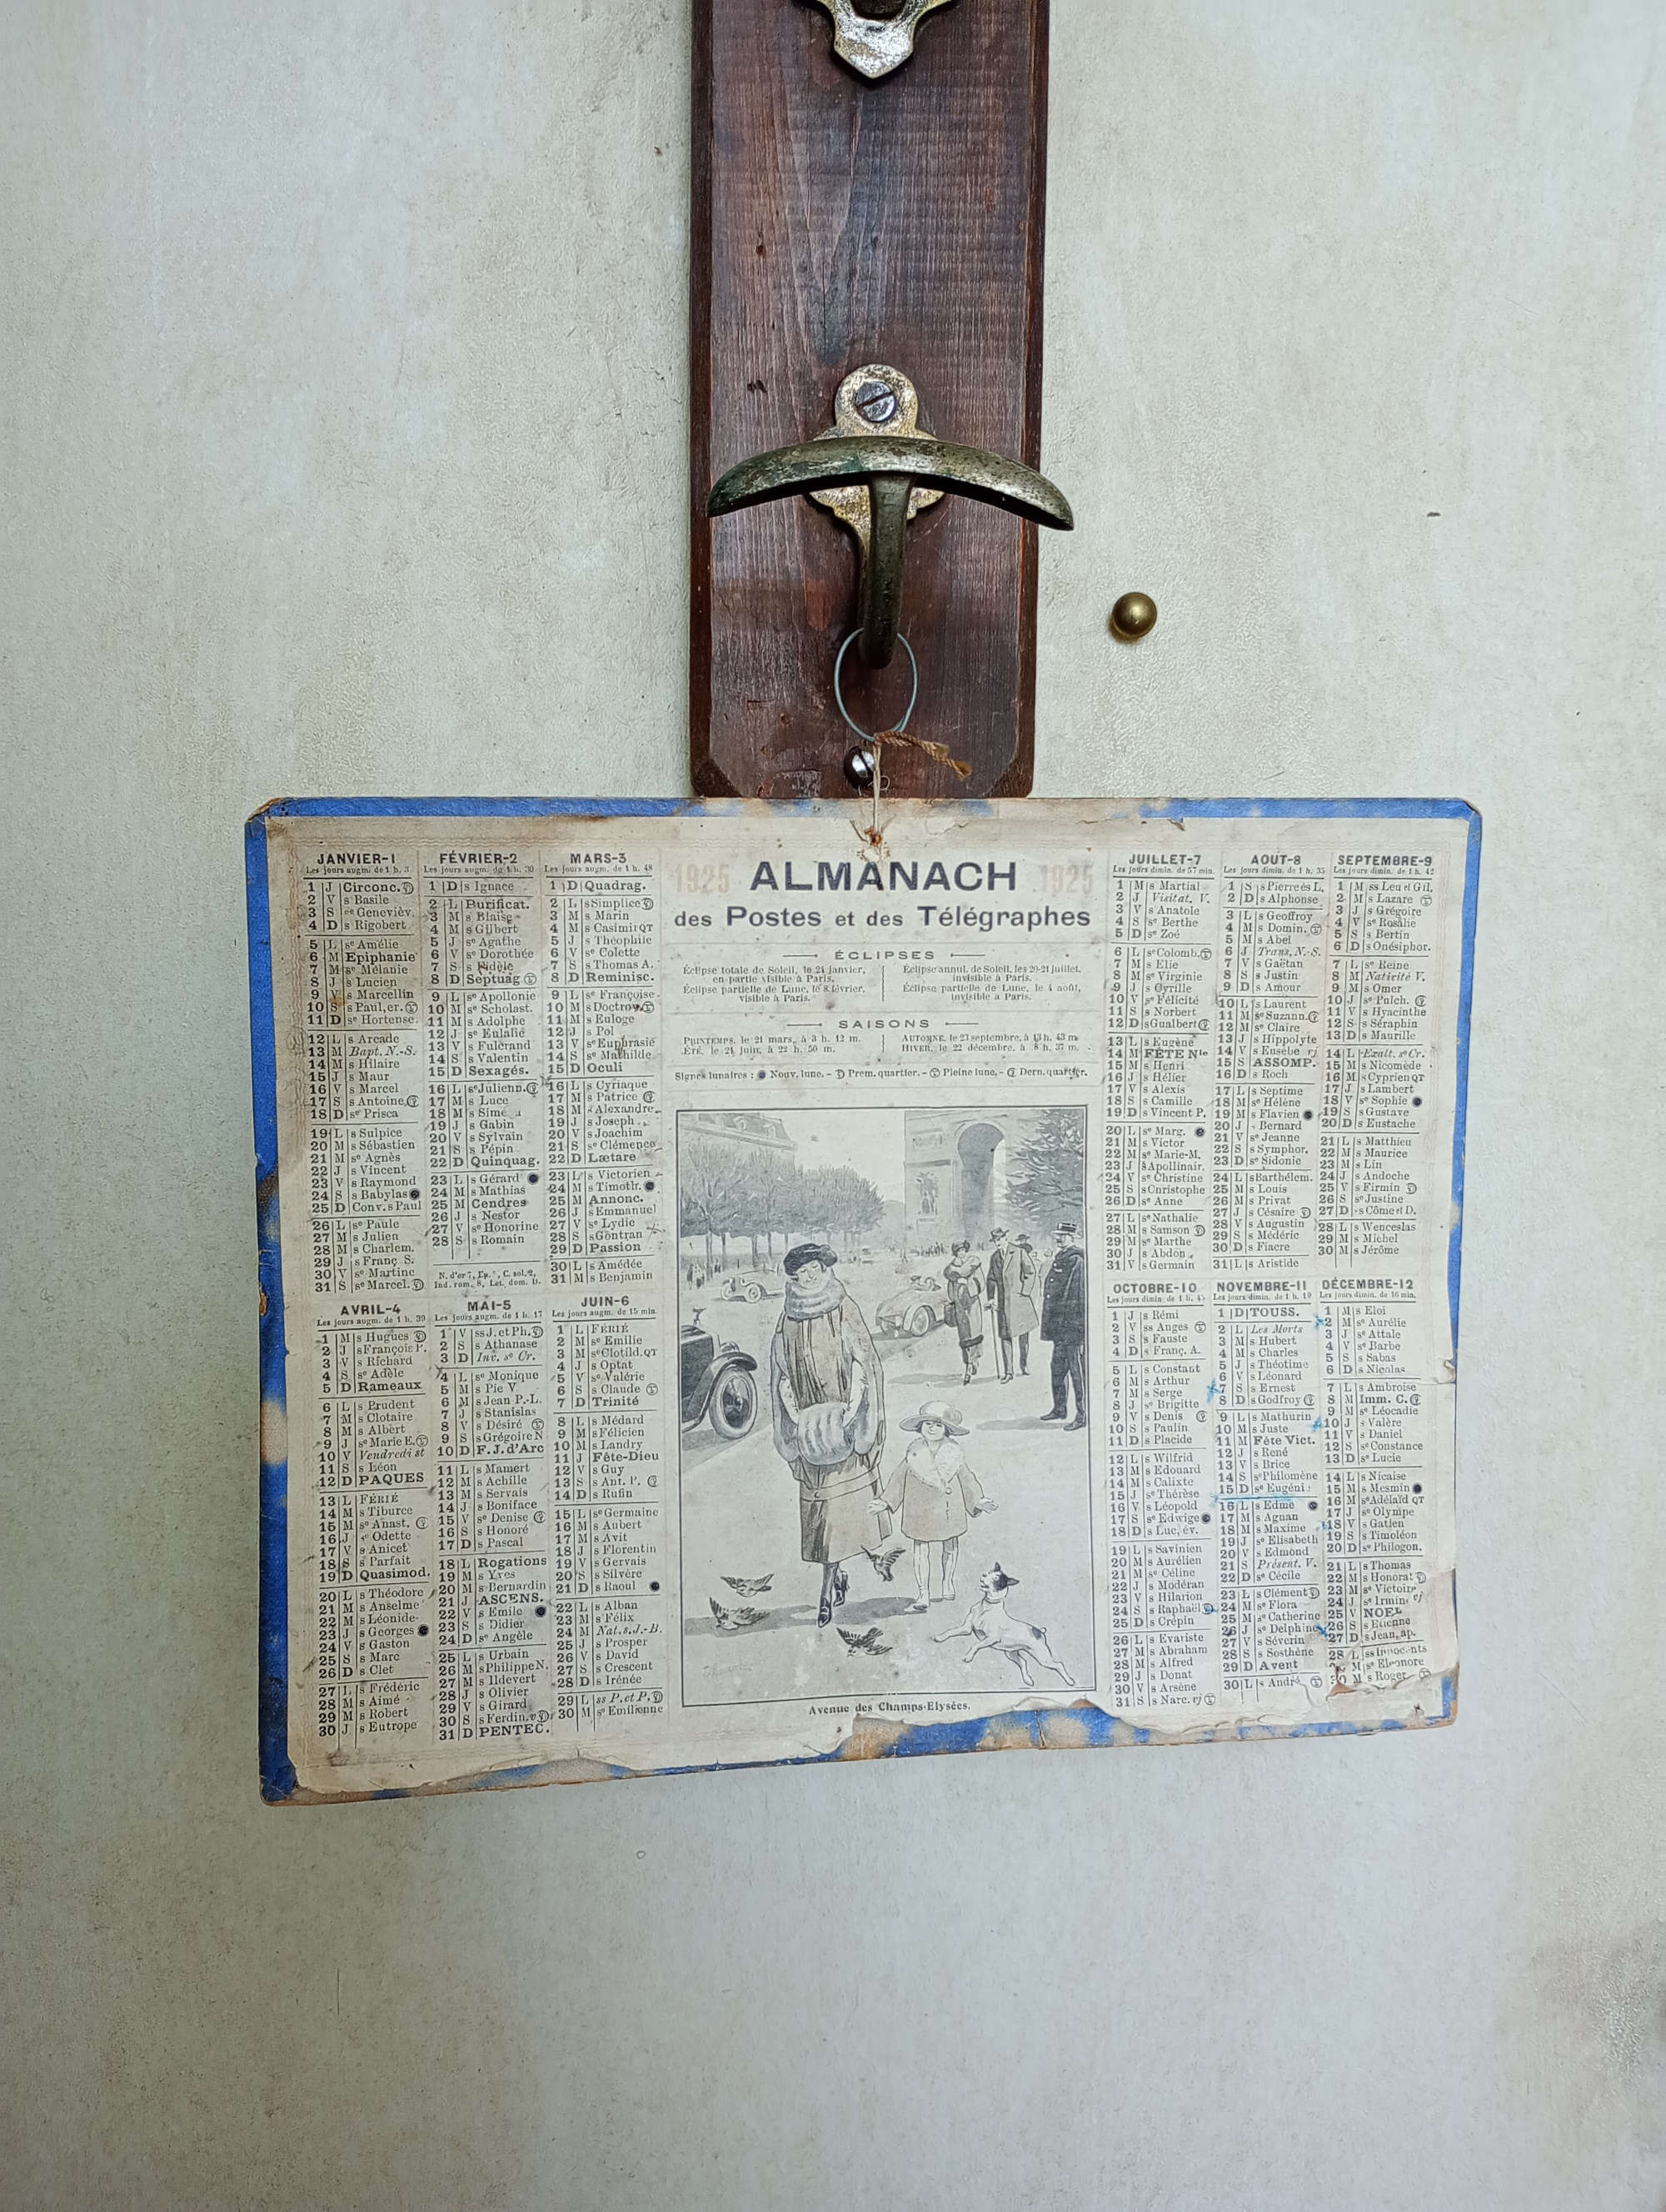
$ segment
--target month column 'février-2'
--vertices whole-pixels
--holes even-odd
[[[539,902],[537,865],[513,850],[458,847],[426,854],[423,869],[423,938],[426,1000],[430,1242],[437,1285],[443,1289],[503,1289],[543,1285],[544,1267],[543,1127],[540,1104]]]
[[[430,1418],[435,1454],[435,1735],[439,1742],[500,1741],[548,1733],[554,1716],[550,1607],[549,1477],[545,1381],[544,1130],[541,1091],[541,900],[538,861],[514,845],[458,842],[433,846],[423,854],[422,924],[426,1008],[429,1246],[434,1274]]]

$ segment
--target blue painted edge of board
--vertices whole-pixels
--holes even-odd
[[[296,1776],[288,1749],[288,1571],[285,1336],[278,1183],[277,1063],[266,838],[264,818],[256,815],[246,827],[246,875],[248,923],[259,1321],[259,1599],[258,1638],[258,1709],[261,1790],[269,1802],[283,1802],[295,1791]]]
[[[754,802],[661,799],[386,797],[272,800],[249,818],[245,832],[259,1300],[260,1455],[259,1477],[258,1744],[261,1792],[269,1803],[295,1802],[298,1783],[288,1746],[288,1565],[285,1337],[278,1189],[277,1062],[266,835],[269,819],[309,817],[667,817],[692,812],[724,813]],[[1456,799],[1163,799],[1132,806],[1140,819],[1183,821],[1185,817],[1462,819],[1468,823],[1456,1061],[1452,1192],[1448,1283],[1454,1361],[1457,1345],[1468,1071],[1482,817],[1470,804]],[[1037,1709],[899,1729],[877,1756],[909,1757],[1047,1742],[1049,1724],[1073,1747],[1149,1743],[1153,1733],[1092,1706]],[[1248,1723],[1212,1735],[1249,1740],[1400,1732],[1409,1723],[1319,1720],[1290,1726]],[[553,1777],[576,1762],[561,1761],[503,1769],[446,1788],[450,1790],[512,1788]],[[590,1768],[599,1778],[717,1771],[700,1765],[654,1769]],[[1448,1721],[1456,1708],[1456,1669],[1439,1677],[1440,1710],[1428,1722]],[[800,1765],[837,1762],[850,1755],[843,1749],[760,1764]],[[813,812],[820,802],[774,802],[771,810],[788,817]],[[400,1789],[365,1794],[397,1797],[424,1793]]]

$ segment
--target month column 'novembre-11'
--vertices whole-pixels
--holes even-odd
[[[1212,1245],[1216,1273],[1214,1413],[1222,1686],[1228,1701],[1245,1703],[1322,1683],[1322,1467],[1318,1367],[1310,1260],[1315,1248],[1315,1175],[1329,856],[1271,835],[1263,848],[1225,866],[1219,921],[1219,1012],[1217,1035]]]

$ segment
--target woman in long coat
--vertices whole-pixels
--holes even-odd
[[[989,1256],[989,1315],[995,1326],[995,1335],[1005,1339],[1005,1379],[1011,1383],[1011,1347],[1018,1344],[1018,1372],[1029,1375],[1029,1340],[1043,1317],[1036,1310],[1036,1285],[1040,1270],[1036,1267],[1036,1252],[1028,1237],[1020,1237],[1017,1243],[1001,1243]]]
[[[982,1346],[984,1286],[981,1266],[969,1240],[954,1243],[944,1277],[950,1311],[955,1322],[963,1361],[964,1382],[970,1382],[976,1374]]]
[[[770,1351],[770,1393],[775,1449],[794,1474],[800,1490],[801,1558],[823,1568],[818,1625],[826,1626],[848,1589],[842,1562],[860,1551],[872,1551],[878,1541],[879,1462],[885,1436],[883,1370],[862,1313],[833,1271],[838,1256],[823,1243],[794,1246],[785,1257],[786,1297]]]

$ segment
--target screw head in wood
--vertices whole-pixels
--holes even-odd
[[[1110,623],[1114,635],[1126,641],[1133,641],[1147,635],[1154,626],[1158,613],[1155,603],[1146,593],[1136,591],[1124,593],[1116,599],[1110,611]]]
[[[854,404],[857,411],[868,424],[881,428],[891,422],[899,411],[899,395],[890,384],[872,379],[859,386],[854,396]]]

